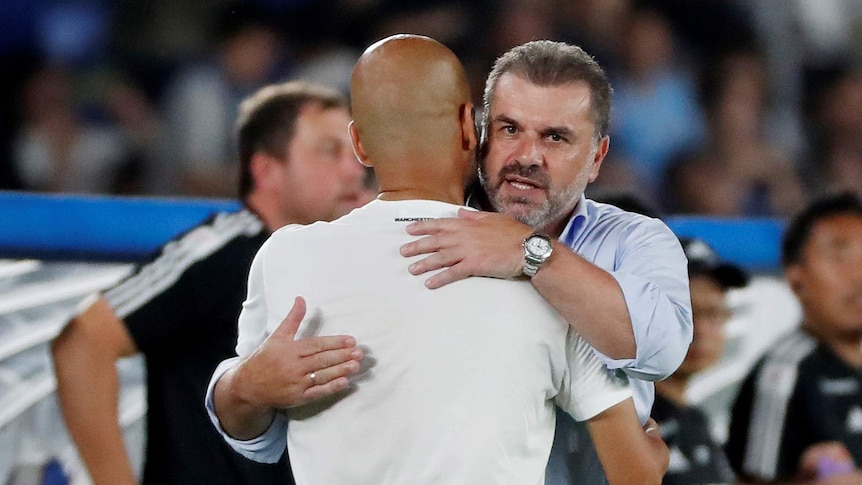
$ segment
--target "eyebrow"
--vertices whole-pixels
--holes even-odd
[[[573,131],[569,128],[564,126],[558,127],[552,127],[554,126],[545,128],[540,132],[543,137],[553,134],[562,135],[562,136],[571,137],[573,136]]]
[[[544,137],[552,134],[556,134],[570,137],[574,134],[573,130],[565,126],[552,126],[544,128],[540,131],[540,135]],[[520,129],[521,127],[520,123],[510,117],[503,115],[497,115],[492,120],[492,122],[502,123],[514,126]]]
[[[520,124],[516,121],[504,115],[497,115],[492,119],[492,123],[493,122],[503,123],[508,125],[512,125],[516,127],[520,127]]]

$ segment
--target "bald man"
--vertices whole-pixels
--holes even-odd
[[[421,279],[409,274],[397,249],[409,238],[403,227],[412,221],[454,216],[462,206],[465,183],[472,172],[476,138],[468,85],[463,67],[451,51],[429,38],[399,34],[372,45],[359,59],[351,79],[353,121],[349,129],[357,157],[376,171],[381,190],[378,199],[334,222],[288,227],[273,234],[254,259],[249,278],[249,294],[239,320],[238,357],[222,363],[213,376],[206,402],[214,423],[234,449],[255,461],[275,461],[287,445],[297,484],[541,484],[554,432],[555,402],[579,420],[587,420],[611,484],[658,484],[667,461],[667,448],[641,430],[627,380],[609,373],[589,347],[526,282],[472,277],[431,293]],[[299,336],[353,334],[367,353],[362,363],[373,363],[348,381],[344,367],[357,364],[334,351],[330,361],[323,352],[317,368],[308,370],[307,394],[341,388],[332,399],[283,411],[283,370],[276,365],[279,348]]]

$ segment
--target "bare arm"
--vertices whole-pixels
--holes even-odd
[[[636,344],[631,321],[626,303],[621,290],[615,279],[607,272],[583,259],[561,243],[554,241],[554,251],[552,256],[532,279],[533,286],[567,321],[573,329],[592,345],[596,349],[614,359],[636,358]],[[575,282],[588,282],[585,284],[572,284]]]
[[[358,371],[363,354],[351,336],[328,336],[295,340],[295,335],[306,312],[305,300],[298,297],[286,318],[263,342],[253,353],[223,375],[216,384],[213,396],[215,412],[222,429],[230,436],[238,440],[248,440],[263,435],[273,420],[277,409],[297,406],[340,391],[349,385],[348,376]]]
[[[52,351],[61,410],[70,434],[90,474],[94,484],[135,484],[136,480],[130,461],[126,453],[118,418],[118,404],[119,386],[116,362],[119,358],[136,353],[136,348],[123,322],[118,318],[105,300],[100,298],[70,322],[52,344]]]
[[[657,431],[648,429],[655,421],[647,422],[647,430],[641,427],[635,412],[633,401],[629,399],[610,408],[587,421],[588,428],[600,461],[610,485],[639,485],[660,484],[669,464],[669,450]]]

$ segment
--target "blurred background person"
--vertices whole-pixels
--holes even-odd
[[[694,326],[693,339],[685,359],[677,371],[665,380],[656,382],[656,393],[652,416],[659,423],[662,436],[670,449],[671,458],[668,470],[663,480],[665,485],[703,485],[733,482],[734,475],[721,446],[712,435],[708,416],[694,406],[690,405],[686,397],[686,390],[691,379],[694,375],[716,364],[723,354],[725,341],[725,326],[732,314],[726,298],[729,289],[745,287],[750,277],[739,267],[721,260],[711,247],[701,240],[684,238],[680,240],[687,257]]]
[[[189,195],[216,197],[230,197],[234,195],[239,173],[231,155],[236,150],[231,134],[239,102],[261,86],[283,77],[279,64],[281,40],[278,30],[265,16],[264,12],[246,6],[224,12],[216,33],[217,49],[214,56],[181,69],[168,86],[164,102],[168,135],[165,163],[175,168],[173,179],[179,184],[177,190]]]
[[[797,174],[795,165],[788,155],[769,142],[764,133],[769,100],[766,65],[756,52],[748,50],[728,53],[706,68],[701,81],[701,102],[706,111],[707,141],[703,147],[669,165],[664,182],[663,201],[668,212],[720,216],[788,216],[799,210],[805,202],[806,194]]]
[[[13,158],[16,171],[20,174],[25,188],[36,191],[51,192],[105,193],[115,193],[122,164],[129,153],[118,130],[108,125],[93,123],[82,116],[79,106],[75,106],[72,82],[67,71],[58,67],[45,67],[30,77],[24,87],[21,101],[23,114],[23,126],[15,143]]]
[[[694,77],[677,53],[670,24],[662,13],[655,9],[639,6],[630,11],[625,23],[625,33],[621,69],[610,77],[614,86],[614,123],[610,128],[615,151],[628,163],[631,180],[635,181],[637,190],[647,201],[654,204],[658,199],[662,176],[673,157],[683,151],[690,150],[702,144],[704,136],[703,113],[697,101]]]
[[[809,190],[813,193],[818,194],[830,191],[851,191],[862,197],[862,70],[858,67],[842,66],[829,73],[823,73],[818,87],[811,97],[811,129],[809,130],[811,142],[811,154],[805,167]]]
[[[791,221],[782,242],[782,261],[786,280],[801,304],[803,315],[801,327],[781,339],[771,348],[747,377],[733,406],[726,451],[733,467],[741,478],[759,483],[785,483],[800,479],[809,483],[860,483],[862,456],[862,202],[854,194],[839,194],[816,200]],[[847,452],[834,455],[821,446],[831,441]]]
[[[303,83],[288,83],[264,88],[243,103],[237,120],[240,176],[239,193],[245,207],[237,212],[219,213],[165,246],[156,258],[138,268],[134,274],[96,298],[87,299],[51,346],[63,418],[95,484],[113,485],[137,482],[123,444],[118,418],[118,381],[116,360],[142,352],[146,358],[148,415],[143,482],[153,484],[188,484],[293,483],[285,457],[276,466],[257,465],[232,452],[209,423],[203,401],[210,375],[220,360],[233,355],[237,339],[237,321],[246,293],[247,274],[253,257],[271,232],[287,224],[304,224],[337,218],[371,199],[363,185],[365,172],[353,154],[347,128],[350,120],[346,101],[334,91]],[[284,358],[311,359],[327,347],[314,338],[307,348],[288,347]]]

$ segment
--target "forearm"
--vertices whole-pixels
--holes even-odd
[[[614,278],[607,272],[583,259],[560,244],[555,242],[555,250],[552,256],[532,279],[533,285],[546,301],[556,309],[578,333],[598,351],[614,359],[632,359],[636,357],[636,342],[628,310],[622,291]]]
[[[118,417],[118,400],[119,384],[114,355],[101,349],[99,345],[89,345],[73,329],[65,332],[52,344],[52,349],[61,411],[68,430],[89,472],[94,484],[135,484],[136,479],[125,449]]]
[[[587,422],[589,431],[599,458],[610,485],[635,485],[660,484],[669,464],[669,450],[657,433],[651,434],[646,433],[637,420],[631,400],[627,400],[610,408]]]
[[[215,413],[223,430],[231,437],[237,440],[248,440],[259,437],[269,428],[275,417],[275,408],[256,402],[243,388],[241,378],[238,378],[239,366],[235,366],[220,377],[214,388],[213,401]]]

